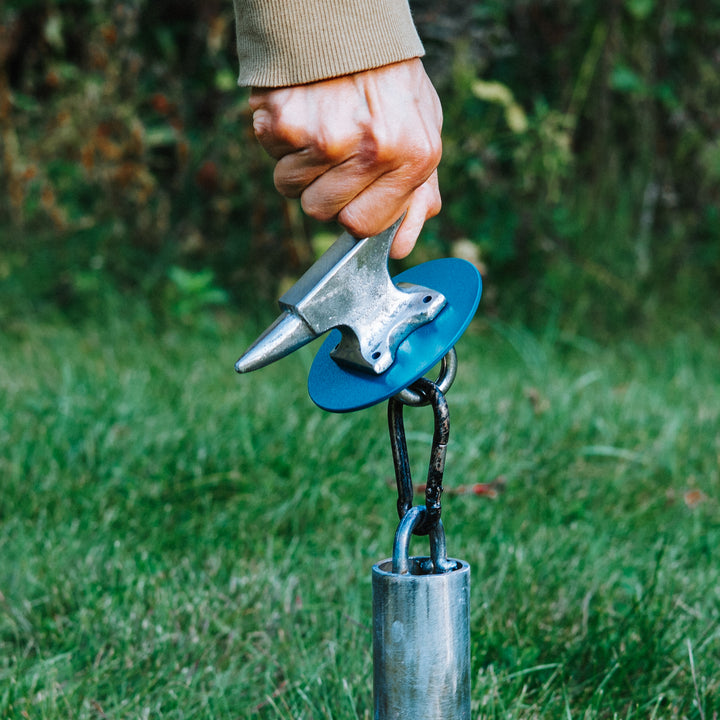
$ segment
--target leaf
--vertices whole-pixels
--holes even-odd
[[[653,88],[653,93],[658,100],[667,108],[671,110],[676,110],[681,107],[681,103],[671,85],[667,83],[659,83]]]
[[[631,15],[637,20],[645,20],[650,16],[655,8],[655,0],[626,0],[626,8]]]
[[[610,77],[610,85],[612,89],[621,92],[632,94],[646,94],[647,90],[646,84],[640,76],[627,66],[619,63],[613,70]]]
[[[62,16],[58,13],[53,13],[48,16],[43,29],[43,34],[45,39],[50,46],[56,50],[64,50],[64,42],[62,30]]]
[[[472,90],[473,94],[479,99],[502,106],[504,109],[504,114],[507,125],[513,132],[517,134],[526,132],[528,125],[527,115],[519,103],[517,103],[511,90],[505,85],[499,82],[478,80],[473,83]]]
[[[177,137],[176,131],[170,125],[156,125],[158,126],[148,127],[145,131],[145,141],[148,147],[154,147],[171,145],[175,144]]]
[[[490,81],[476,80],[472,86],[472,93],[479,99],[501,105],[507,107],[514,103],[514,97],[512,91],[505,85],[496,81]]]
[[[176,286],[181,293],[195,295],[210,288],[214,280],[214,272],[210,269],[205,269],[197,272],[193,272],[177,266],[172,266],[168,273],[171,280]]]
[[[42,108],[41,103],[35,98],[18,92],[14,92],[11,97],[12,105],[18,110],[23,112],[32,113],[39,112]]]
[[[506,107],[505,114],[505,118],[509,128],[516,134],[520,134],[526,132],[528,128],[528,121],[526,113],[518,103],[514,102]]]
[[[218,71],[215,76],[215,85],[216,89],[222,92],[229,92],[237,89],[237,79],[234,73],[227,68]]]

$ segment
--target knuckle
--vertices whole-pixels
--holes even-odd
[[[407,153],[406,142],[402,135],[398,135],[387,131],[381,131],[376,128],[374,132],[365,132],[360,143],[359,154],[364,165],[370,166],[389,167],[395,167],[401,162]]]
[[[439,214],[442,208],[442,201],[441,197],[439,193],[434,193],[428,204],[427,213],[426,219],[436,216]]]
[[[414,153],[416,160],[418,171],[428,176],[436,169],[440,162],[442,154],[442,145],[439,138],[435,138],[426,134],[422,139],[418,141],[414,147]]]
[[[252,120],[254,133],[259,140],[267,136],[272,132],[273,124],[272,117],[266,108],[260,108],[254,112]]]
[[[435,138],[425,133],[419,133],[415,135],[400,136],[391,142],[376,142],[372,152],[368,151],[366,155],[368,161],[384,166],[400,170],[409,182],[414,182],[419,185],[425,181],[438,166],[442,155],[442,146],[439,138]]]
[[[289,147],[299,147],[303,133],[303,125],[282,107],[272,112],[264,107],[253,113],[253,129],[258,140],[262,143],[281,143]]]
[[[432,175],[416,192],[416,197],[422,205],[424,209],[424,219],[426,220],[438,214],[442,208],[442,199],[437,181],[437,175]]]
[[[331,164],[335,163],[346,156],[349,148],[352,148],[354,141],[352,134],[344,133],[341,128],[329,125],[322,125],[314,136],[313,141],[315,154],[321,159]]]
[[[398,148],[397,143],[381,135],[375,134],[364,136],[360,144],[359,153],[363,164],[384,166],[392,163],[396,160],[398,153]]]

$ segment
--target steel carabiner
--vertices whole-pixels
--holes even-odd
[[[443,489],[442,485],[450,426],[447,400],[437,384],[425,378],[420,378],[409,387],[423,398],[426,404],[432,404],[434,416],[434,431],[425,492],[425,502],[427,513],[421,522],[413,529],[413,533],[419,535],[428,534],[437,524],[441,515],[441,497]],[[397,507],[399,518],[403,518],[413,505],[413,486],[404,427],[403,412],[404,401],[398,397],[394,397],[389,400],[388,409],[388,421],[398,495]]]

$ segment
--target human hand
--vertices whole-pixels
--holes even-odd
[[[304,212],[321,221],[336,219],[352,236],[363,237],[375,235],[387,228],[406,212],[391,249],[390,257],[401,258],[411,251],[426,220],[439,212],[441,205],[436,169],[440,160],[442,115],[439,99],[419,59],[415,58],[375,69],[304,85],[274,89],[253,89],[250,99],[255,133],[260,143],[277,162],[274,173],[275,186],[285,197],[300,198]]]

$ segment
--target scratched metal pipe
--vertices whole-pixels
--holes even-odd
[[[428,565],[428,558],[409,558],[409,571],[403,574],[394,572],[392,559],[381,562],[372,567],[373,609],[374,717],[378,720],[470,720],[470,643],[469,618],[470,565],[462,561],[450,559],[456,569],[440,574],[415,574]]]

